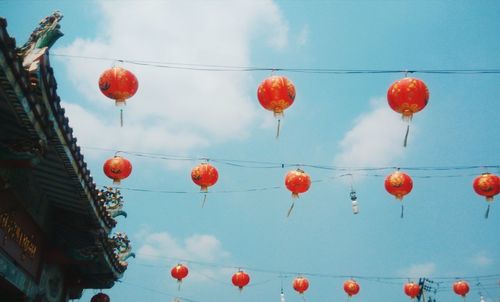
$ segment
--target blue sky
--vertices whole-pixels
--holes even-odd
[[[197,187],[190,181],[190,169],[200,161],[171,161],[127,155],[134,167],[132,175],[121,184],[125,188],[189,192],[183,195],[123,190],[128,218],[120,218],[116,231],[125,231],[131,239],[138,258],[130,260],[124,279],[108,292],[113,301],[169,301],[176,295],[196,301],[278,301],[282,279],[287,302],[302,301],[290,286],[295,274],[309,273],[310,289],[305,293],[308,301],[346,299],[341,285],[345,279],[321,276],[428,277],[440,282],[437,301],[460,301],[449,289],[454,277],[500,274],[500,207],[494,201],[488,221],[483,218],[486,202],[472,191],[472,179],[486,169],[450,171],[410,171],[415,187],[405,199],[405,218],[399,219],[400,206],[383,188],[384,177],[356,176],[354,184],[362,212],[353,216],[349,198],[350,178],[329,179],[344,172],[304,167],[316,183],[299,199],[290,218],[284,218],[291,201],[287,189],[225,193],[218,192],[282,186],[287,169],[264,169],[237,167],[215,162],[220,176],[203,209]],[[430,104],[413,118],[408,148],[401,147],[405,124],[387,106],[385,96],[390,84],[405,74],[338,75],[283,72],[296,84],[296,102],[286,111],[279,140],[274,139],[275,123],[271,113],[260,108],[256,96],[257,85],[271,72],[224,72],[190,71],[120,64],[137,74],[140,89],[125,109],[125,127],[119,128],[117,108],[98,91],[97,80],[102,71],[117,62],[53,56],[51,60],[58,83],[58,92],[97,184],[111,184],[102,173],[102,163],[117,150],[180,156],[353,167],[423,167],[499,165],[500,133],[498,114],[500,107],[499,74],[414,74],[425,81],[430,91]],[[264,67],[397,70],[499,69],[500,2],[492,1],[359,1],[150,1],[0,1],[0,14],[8,19],[8,30],[21,46],[40,19],[57,9],[63,11],[62,30],[65,34],[51,50],[52,54],[164,62]],[[404,279],[378,280],[359,279],[361,290],[355,301],[407,300],[402,291]],[[490,280],[468,280],[472,286],[469,301],[479,300],[479,290],[485,295],[487,302],[500,300],[499,276]],[[170,268],[180,260],[189,260],[190,274],[179,293],[176,282],[170,277]],[[252,282],[241,294],[230,283],[231,274],[239,267],[247,268]],[[88,289],[80,301],[88,301],[95,292]],[[386,175],[390,169],[376,173]],[[498,168],[490,171],[500,175]]]

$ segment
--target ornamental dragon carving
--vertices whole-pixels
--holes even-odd
[[[123,232],[119,232],[110,238],[108,238],[108,242],[115,252],[115,256],[121,266],[126,267],[128,266],[128,262],[126,260],[131,257],[135,258],[135,254],[132,251],[132,247],[129,240],[127,235]]]
[[[108,214],[111,218],[115,218],[119,216],[127,217],[127,213],[122,210],[123,206],[123,198],[119,189],[114,188],[110,187],[105,187],[99,191],[98,195],[99,197],[99,202],[103,204]]]
[[[60,25],[59,23],[63,17],[62,13],[59,11],[54,11],[51,15],[46,17],[40,21],[38,27],[33,31],[28,40],[23,46],[18,49],[18,54],[24,57],[35,49],[50,48],[58,39],[64,35],[60,30]]]

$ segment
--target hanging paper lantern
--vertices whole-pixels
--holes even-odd
[[[295,199],[299,197],[299,194],[306,192],[310,188],[311,182],[310,176],[301,169],[296,169],[298,170],[293,170],[288,172],[285,178],[285,185],[292,193],[292,198]],[[290,215],[294,207],[295,201],[293,201],[287,213],[287,217]]]
[[[422,110],[427,105],[429,97],[429,92],[427,87],[423,81],[415,78],[406,77],[393,83],[389,88],[387,94],[387,99],[390,106],[394,111],[402,114],[403,120],[409,121],[408,122],[405,136],[403,146],[406,147],[410,127],[409,122],[412,118],[413,114]]]
[[[420,293],[420,286],[417,284],[413,282],[409,282],[404,284],[404,291],[406,295],[410,297],[411,299],[415,299]]]
[[[247,285],[249,284],[250,280],[250,278],[248,274],[241,270],[237,271],[232,277],[232,282],[234,286],[238,287],[240,291]]]
[[[189,271],[187,267],[181,264],[177,264],[176,266],[172,268],[171,272],[171,276],[179,282],[182,282],[182,278],[183,279],[188,276]]]
[[[91,298],[91,302],[110,302],[110,300],[109,296],[103,293],[98,293]]]
[[[384,185],[387,192],[395,196],[397,200],[402,201],[403,197],[409,193],[410,193],[413,187],[413,182],[410,176],[398,170],[394,172],[386,177]],[[405,217],[404,216],[404,207],[402,202],[401,205],[401,218]]]
[[[191,178],[195,184],[200,186],[202,192],[207,192],[209,187],[213,186],[219,178],[219,173],[215,167],[208,163],[202,163],[195,167],[191,171]]]
[[[359,284],[354,280],[352,279],[345,281],[343,287],[345,292],[347,293],[348,297],[351,297],[355,295],[359,292],[360,288]]]
[[[397,200],[402,200],[404,196],[411,192],[413,186],[413,182],[410,176],[405,173],[398,171],[396,171],[386,177],[385,182],[385,188],[387,192],[395,196]]]
[[[470,289],[468,284],[467,282],[463,280],[458,280],[460,281],[456,281],[453,285],[453,290],[456,294],[461,296],[465,298]]]
[[[207,192],[209,186],[213,186],[217,182],[218,178],[218,172],[216,168],[208,163],[202,163],[192,169],[191,173],[191,177],[194,183],[200,186],[202,192]]]
[[[500,178],[492,173],[483,173],[483,174],[475,178],[473,182],[473,187],[475,192],[480,195],[485,197],[488,202],[493,201],[495,195],[499,194],[500,188]]]
[[[216,183],[218,179],[218,172],[216,168],[208,163],[202,163],[192,169],[191,173],[191,177],[194,183],[200,186],[201,192],[205,192],[203,199],[202,206],[203,208],[206,201],[208,188]]]
[[[309,285],[308,279],[304,278],[306,277],[298,276],[300,277],[296,277],[293,282],[293,286],[294,290],[298,292],[300,294],[302,294],[308,289]]]
[[[291,106],[294,101],[296,93],[295,91],[295,87],[292,82],[283,76],[271,76],[266,79],[259,85],[257,93],[258,99],[260,103],[264,108],[273,112],[274,116],[278,118],[277,138],[279,135],[280,119],[283,115],[284,110]]]
[[[414,113],[421,111],[427,104],[429,99],[429,90],[423,81],[419,79],[408,77],[406,77],[393,83],[389,88],[387,94],[387,99],[390,106],[395,112],[401,113],[404,119],[410,120]]]
[[[130,162],[126,158],[119,156],[114,156],[113,158],[106,160],[103,166],[103,170],[106,176],[112,179],[115,185],[120,185],[121,180],[126,178],[130,175],[132,170],[132,166]]]
[[[298,170],[289,171],[285,178],[285,184],[288,190],[292,191],[292,198],[298,198],[300,194],[306,192],[310,188],[311,182],[310,176],[301,169],[296,169]]]
[[[273,112],[275,116],[279,117],[283,115],[284,110],[291,106],[294,101],[296,93],[295,91],[295,87],[290,80],[283,76],[271,76],[266,79],[259,85],[257,93],[258,99],[260,103],[264,108]]]
[[[475,178],[473,182],[473,187],[475,192],[480,195],[485,197],[487,202],[493,202],[494,196],[500,193],[500,177],[497,176],[491,173],[483,173],[483,174]],[[488,218],[490,209],[490,204],[488,203],[487,209],[485,213],[485,218]]]
[[[124,105],[126,100],[130,98],[135,94],[138,89],[138,83],[137,79],[133,73],[123,68],[119,67],[114,67],[107,70],[102,73],[99,79],[99,87],[102,93],[109,98],[114,99],[117,106]]]

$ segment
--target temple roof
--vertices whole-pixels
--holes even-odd
[[[7,32],[7,21],[0,17],[0,167],[22,177],[11,177],[10,181],[13,189],[24,200],[28,200],[33,196],[38,196],[48,203],[47,215],[38,221],[52,246],[63,251],[63,255],[55,257],[63,262],[85,288],[104,288],[111,287],[117,279],[121,277],[126,267],[118,259],[108,237],[116,222],[109,214],[99,196],[99,192],[88,168],[57,93],[57,85],[53,70],[50,65],[48,46],[20,54],[15,41]],[[30,209],[29,203],[26,208]]]

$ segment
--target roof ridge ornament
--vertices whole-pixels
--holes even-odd
[[[64,17],[60,11],[56,10],[50,15],[41,20],[38,25],[31,34],[27,42],[22,46],[17,49],[17,52],[20,57],[24,58],[23,65],[26,68],[39,59],[58,39],[64,35],[60,30],[60,26],[59,22]]]

